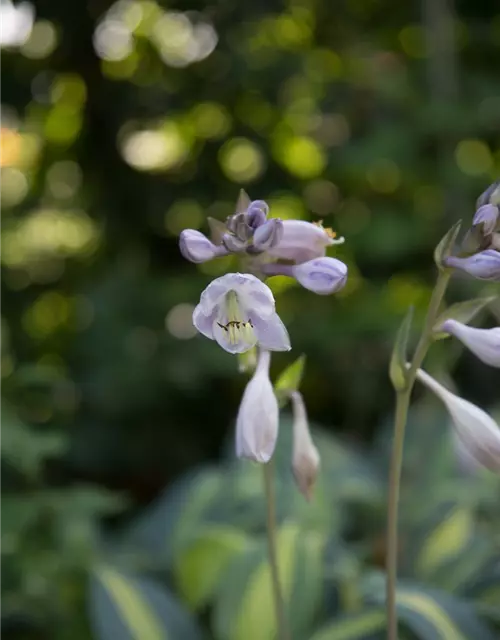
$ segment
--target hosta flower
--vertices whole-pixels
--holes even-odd
[[[492,204],[487,204],[480,207],[476,212],[473,219],[473,224],[474,226],[482,224],[482,229],[484,234],[487,235],[491,234],[495,229],[499,220],[500,215],[499,208]]]
[[[475,459],[477,463],[493,471],[500,471],[500,428],[491,416],[477,406],[454,394],[422,370],[417,370],[417,378],[439,397],[445,404],[454,424],[458,436],[469,454]]]
[[[346,265],[338,259],[327,257],[314,259],[297,265],[271,264],[262,265],[263,272],[267,275],[285,275],[296,278],[299,283],[307,289],[321,295],[328,295],[338,291],[343,288],[346,283],[348,270]]]
[[[311,436],[308,423],[306,410],[302,395],[298,392],[292,392],[291,397],[293,412],[293,442],[292,469],[296,483],[301,493],[305,496],[307,500],[311,499],[320,464],[320,459],[318,451],[313,442]]]
[[[443,322],[441,329],[446,332],[451,334],[461,341],[472,353],[485,363],[495,367],[500,367],[500,327],[489,329],[483,329],[471,327],[452,319]]]
[[[265,349],[277,351],[285,351],[291,348],[287,331],[275,310],[275,302],[271,290],[255,276],[249,274],[229,273],[212,281],[201,295],[200,302],[193,312],[193,322],[198,331],[207,337],[217,341],[220,346],[230,353],[242,353],[250,349],[256,344]]]
[[[334,235],[329,229],[326,229],[319,225],[300,220],[285,220],[283,223],[283,232],[280,242],[269,250],[269,254],[277,258],[289,260],[299,264],[325,255],[327,247],[334,244],[340,244],[344,241],[343,238],[335,240]]]
[[[467,257],[460,257],[452,256],[445,258],[444,262],[445,266],[450,267],[464,271],[473,276],[480,279],[495,281],[500,281],[500,252],[494,249],[489,249]]]
[[[268,463],[274,451],[278,435],[279,419],[279,411],[278,404],[269,375],[270,353],[266,351],[261,351],[255,372],[245,389],[240,405],[236,425],[236,456],[262,463]]]
[[[227,255],[228,251],[224,247],[215,245],[203,234],[197,230],[187,229],[181,232],[179,240],[180,250],[184,258],[194,263],[202,263],[210,260],[216,257]]]
[[[253,247],[259,251],[265,251],[279,244],[283,234],[283,223],[280,219],[272,218],[256,229],[253,236]]]

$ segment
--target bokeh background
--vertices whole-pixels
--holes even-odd
[[[271,280],[281,316],[289,328],[294,351],[274,358],[273,375],[304,353],[308,357],[302,387],[311,420],[358,452],[372,449],[381,439],[394,404],[387,369],[394,333],[409,305],[415,305],[417,329],[434,284],[433,248],[453,222],[473,216],[475,199],[500,174],[500,10],[496,0],[425,0],[403,3],[392,0],[327,0],[176,2],[145,0],[43,0],[0,3],[2,59],[2,311],[4,632],[10,637],[91,637],[83,604],[85,575],[104,532],[118,536],[185,472],[218,460],[231,446],[231,430],[245,381],[234,358],[194,332],[190,314],[207,282],[234,267],[229,257],[198,266],[181,260],[177,235],[186,227],[207,231],[206,216],[223,219],[232,212],[240,189],[268,202],[275,217],[322,221],[347,239],[333,254],[348,262],[350,276],[347,287],[335,297],[316,297],[285,277]],[[435,346],[428,364],[467,398],[489,409],[499,400],[500,377],[448,340]],[[449,289],[449,302],[493,293],[491,286],[457,276]],[[366,531],[383,563],[382,524],[371,524]],[[500,308],[492,305],[479,321],[486,327],[498,324]],[[447,422],[431,400],[431,419]]]

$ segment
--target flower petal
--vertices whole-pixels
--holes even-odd
[[[197,330],[205,336],[210,339],[214,339],[213,331],[212,327],[214,319],[214,314],[205,315],[201,304],[198,304],[194,310],[193,315],[193,323]]]
[[[334,244],[334,242],[322,227],[302,220],[285,220],[283,223],[283,230],[281,239],[278,245],[268,250],[269,254],[278,258],[292,260],[298,264],[325,255],[327,246]]]
[[[291,348],[290,339],[286,328],[277,313],[273,313],[270,317],[263,318],[256,315],[251,318],[254,326],[254,330],[258,343],[262,348],[274,351],[289,351]]]
[[[253,315],[268,316],[274,313],[275,309],[275,302],[274,297],[269,287],[254,276],[249,274],[231,274],[240,276],[238,283],[234,288],[243,307],[245,307],[245,311],[251,318]]]

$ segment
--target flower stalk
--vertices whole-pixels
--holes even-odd
[[[432,341],[432,332],[451,274],[449,270],[445,269],[440,271],[429,305],[423,329],[407,374],[405,386],[396,392],[396,404],[394,430],[389,472],[386,565],[387,578],[386,589],[387,633],[387,640],[398,640],[398,624],[396,608],[397,567],[398,553],[398,520],[400,487],[405,430],[412,391],[415,383],[417,372],[424,360]]]
[[[277,637],[281,640],[291,640],[285,613],[284,601],[279,573],[277,550],[277,531],[275,495],[273,479],[273,460],[262,465],[262,469],[264,482],[264,490],[266,505],[266,523],[268,546],[268,555],[272,584],[273,598],[278,629]]]

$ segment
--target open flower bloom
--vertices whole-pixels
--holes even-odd
[[[444,262],[445,266],[455,268],[466,272],[476,278],[481,279],[495,281],[500,281],[500,252],[494,249],[488,249],[467,257],[460,257],[452,256],[445,258]]]
[[[229,273],[212,281],[201,295],[200,302],[193,312],[193,323],[200,333],[211,339],[216,340],[221,347],[231,353],[243,353],[257,344],[262,348],[275,351],[288,351],[291,347],[287,330],[275,310],[275,302],[271,290],[255,276],[249,274]]]
[[[326,247],[335,244],[340,244],[344,242],[343,238],[335,240],[330,230],[326,229],[319,225],[300,220],[284,220],[281,238],[278,244],[268,250],[269,254],[277,258],[289,260],[293,261],[298,264],[320,257],[325,256],[326,251]]]
[[[473,353],[481,360],[487,364],[494,367],[500,367],[500,327],[489,329],[483,329],[471,327],[452,319],[443,322],[441,329],[457,338]]]
[[[306,498],[307,500],[311,499],[320,464],[320,459],[318,451],[313,442],[311,436],[308,423],[306,410],[302,395],[298,392],[292,392],[291,397],[293,412],[293,442],[292,469],[295,480],[300,491]]]
[[[445,404],[454,424],[457,434],[468,453],[474,458],[477,463],[493,471],[500,471],[500,428],[491,416],[477,406],[454,394],[421,369],[417,373],[417,378],[439,397]]]
[[[269,375],[270,355],[269,351],[262,351],[259,356],[258,363],[254,374],[246,386],[239,408],[236,427],[236,456],[262,463],[268,463],[274,451],[278,435],[279,421],[279,411],[278,404]]]

